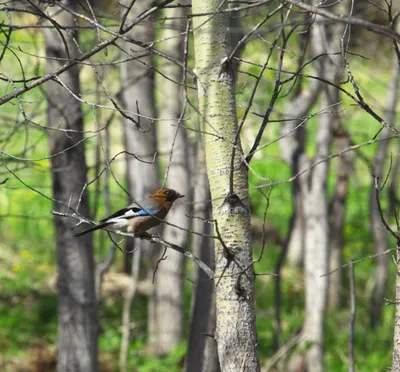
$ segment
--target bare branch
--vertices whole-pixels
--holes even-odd
[[[342,14],[340,15],[333,13],[315,6],[310,5],[298,0],[285,0],[286,2],[294,5],[300,8],[313,13],[318,14],[329,19],[342,23],[360,26],[370,31],[387,36],[396,41],[400,43],[400,36],[398,33],[387,27],[381,26],[371,22],[351,16],[347,16]]]

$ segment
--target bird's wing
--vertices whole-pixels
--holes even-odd
[[[129,219],[137,216],[156,215],[159,211],[159,206],[155,205],[155,203],[148,203],[152,201],[149,201],[146,200],[140,203],[141,208],[135,203],[114,213],[108,217],[100,221],[101,223],[107,221],[111,219]]]

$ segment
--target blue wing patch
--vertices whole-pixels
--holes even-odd
[[[138,215],[143,216],[150,215],[154,215],[158,213],[158,210],[141,210],[137,212]]]

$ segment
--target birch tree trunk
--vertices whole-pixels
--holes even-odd
[[[125,144],[126,151],[147,162],[140,161],[128,154],[126,158],[128,189],[131,196],[136,200],[144,199],[159,187],[159,173],[157,160],[152,163],[156,150],[156,129],[154,120],[156,113],[154,98],[154,74],[153,69],[154,63],[152,55],[147,53],[146,49],[126,43],[123,50],[131,57],[138,58],[121,65],[122,98],[124,108],[137,115],[132,115],[139,125],[128,119],[123,120]],[[127,36],[144,43],[154,41],[154,32],[151,18],[147,18],[144,22],[140,23],[127,33]],[[156,287],[153,285],[153,292],[149,302],[148,327],[150,351],[155,352],[157,347],[154,341],[157,330],[155,319],[155,309]],[[134,244],[139,246],[143,254],[151,259],[153,251],[158,253],[159,249],[145,240],[134,239],[130,242],[132,250]],[[152,0],[140,0],[135,2],[127,18],[128,22],[150,7]],[[132,1],[122,0],[121,14],[125,13]],[[152,276],[153,268],[149,267],[149,276]]]
[[[91,233],[77,240],[71,230],[75,224],[74,220],[65,218],[55,217],[54,221],[56,236],[58,275],[58,349],[57,370],[61,372],[90,372],[98,370],[98,319],[94,280],[94,262]],[[87,171],[83,138],[83,120],[80,102],[71,95],[68,91],[54,80],[47,84],[48,108],[48,126],[52,128],[48,130],[50,155],[59,154],[51,157],[51,164],[54,199],[78,209],[79,198],[86,181]],[[78,42],[78,34],[73,30],[75,26],[74,17],[66,11],[56,6],[49,8],[50,15],[60,26],[71,27],[68,32],[49,28],[44,31],[47,58],[45,67],[46,73],[54,71],[64,63],[64,59],[72,59],[79,53],[74,42]],[[79,69],[78,64],[58,77],[75,95],[80,96]],[[85,216],[90,216],[87,193],[84,193],[78,211]],[[69,213],[69,209],[54,202],[54,211]],[[63,5],[74,9],[74,1],[65,1]],[[60,36],[61,31],[64,38]]]
[[[188,149],[188,142],[186,129],[182,120],[183,98],[182,85],[182,68],[170,61],[164,59],[160,67],[161,72],[169,79],[158,80],[161,96],[160,121],[160,146],[166,155],[167,171],[167,187],[173,188],[186,196],[183,200],[176,203],[165,220],[180,227],[179,229],[171,225],[165,224],[163,233],[164,239],[182,247],[188,248],[189,229],[191,220],[187,216],[191,214],[190,209],[191,196]],[[160,263],[156,276],[156,313],[157,333],[155,337],[157,355],[165,355],[180,343],[183,339],[184,325],[183,297],[184,293],[184,256],[176,251],[168,250],[167,258]],[[165,9],[164,14],[167,19],[164,24],[162,49],[176,60],[183,62],[184,56],[184,33],[186,25],[185,13],[182,8]]]
[[[257,351],[257,340],[255,324],[254,293],[254,281],[252,259],[250,220],[248,193],[248,173],[241,160],[243,153],[239,138],[236,138],[237,124],[232,65],[226,61],[229,38],[227,34],[229,23],[229,15],[217,12],[226,9],[227,5],[217,0],[194,0],[192,6],[193,14],[213,14],[193,17],[194,40],[199,106],[204,135],[205,155],[213,205],[213,214],[221,239],[216,241],[215,251],[216,261],[216,338],[221,371],[260,371]],[[236,142],[236,149],[231,168],[232,146]]]
[[[303,198],[303,208],[305,220],[305,244],[306,248],[304,261],[305,271],[305,314],[304,339],[309,344],[306,354],[306,364],[308,372],[324,372],[324,344],[325,322],[329,284],[329,276],[325,275],[329,269],[329,232],[327,184],[329,165],[329,161],[324,161],[301,177],[301,190]],[[333,54],[340,49],[340,38],[342,26],[326,26],[320,17],[316,16],[312,31],[312,44],[315,54],[319,55],[328,54],[320,57],[318,75],[330,81],[338,81],[342,70],[341,57]],[[335,120],[335,112],[320,115],[316,139],[316,154],[313,160],[309,160],[309,164],[319,161],[328,157],[332,138],[332,124]],[[321,110],[325,110],[329,107],[338,103],[337,89],[324,84],[321,100]]]

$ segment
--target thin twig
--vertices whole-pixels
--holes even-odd
[[[348,346],[349,356],[349,372],[355,372],[354,349],[354,332],[356,317],[356,299],[355,278],[355,274],[353,262],[352,258],[349,265],[350,287],[350,317],[348,326],[349,330]]]

